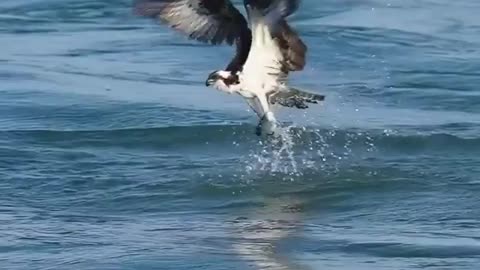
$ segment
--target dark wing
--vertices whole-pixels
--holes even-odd
[[[300,5],[301,0],[244,0],[245,5],[250,5],[255,8],[262,11],[264,15],[273,11],[275,11],[279,16],[284,17],[290,16],[292,14],[297,11]]]
[[[287,23],[286,18],[296,12],[300,5],[301,0],[245,0],[246,4],[250,4],[255,8],[261,10],[269,23],[273,37],[276,38],[283,56],[282,66],[283,72],[287,73],[290,71],[296,71],[303,70],[306,63],[306,57],[307,47],[294,30]]]
[[[229,0],[135,0],[134,7],[135,13],[139,15],[154,18],[187,35],[192,39],[211,44],[216,45],[224,43],[231,45],[235,43],[237,47],[237,54],[229,65],[228,70],[238,69],[242,66],[248,55],[250,49],[251,37],[251,33],[247,22],[243,16],[233,5]]]
[[[279,31],[275,34],[284,59],[283,66],[286,71],[298,71],[303,70],[306,63],[306,57],[307,47],[304,43],[299,37],[297,33],[289,26],[285,20],[281,20],[279,23]]]

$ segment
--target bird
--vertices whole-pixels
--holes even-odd
[[[255,130],[255,135],[276,135],[278,123],[272,109],[275,104],[286,107],[304,109],[309,107],[307,103],[314,104],[324,100],[325,96],[304,91],[297,88],[290,87],[287,82],[289,73],[303,70],[306,64],[306,58],[307,46],[299,37],[295,30],[287,23],[287,18],[298,10],[301,0],[244,0],[243,4],[247,14],[247,18],[234,6],[230,0],[134,0],[133,10],[136,15],[154,20],[188,36],[189,39],[216,46],[224,44],[237,47],[234,56],[225,68],[211,72],[205,81],[205,85],[229,94],[240,94],[259,118],[259,122]]]

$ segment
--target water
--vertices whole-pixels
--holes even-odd
[[[96,0],[2,0],[0,10],[0,269],[439,269],[472,270],[480,268],[480,58],[480,4],[476,0],[306,1],[291,21],[309,47],[308,68],[292,76],[292,84],[327,96],[326,102],[307,111],[282,110],[278,116],[286,126],[284,141],[269,143],[253,135],[257,119],[242,100],[202,86],[209,72],[224,67],[233,51],[229,47],[209,48],[131,14],[130,1]]]

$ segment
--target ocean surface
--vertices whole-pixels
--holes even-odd
[[[0,269],[116,269],[197,269],[220,270],[268,269],[313,270],[431,269],[480,270],[480,21],[478,0],[306,0],[290,21],[309,47],[307,68],[290,76],[292,85],[326,95],[326,101],[307,110],[281,109],[277,112],[284,129],[282,137],[270,142],[253,134],[258,120],[241,98],[204,87],[208,73],[225,67],[234,52],[229,46],[213,47],[192,41],[148,19],[132,16],[130,0],[1,0],[0,9]]]

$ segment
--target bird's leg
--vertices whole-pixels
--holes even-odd
[[[276,120],[274,114],[270,111],[270,107],[268,103],[267,99],[268,98],[264,95],[261,96],[257,96],[258,99],[262,108],[263,114],[260,118],[259,124],[257,126],[256,131],[256,135],[260,136],[264,131],[267,135],[273,135],[275,131],[276,127]]]
[[[257,96],[259,100],[261,106],[264,113],[264,114],[262,117],[263,120],[265,118],[266,121],[272,121],[272,122],[276,121],[275,116],[274,118],[273,112],[270,111],[270,108],[266,95],[259,95],[261,96]]]

